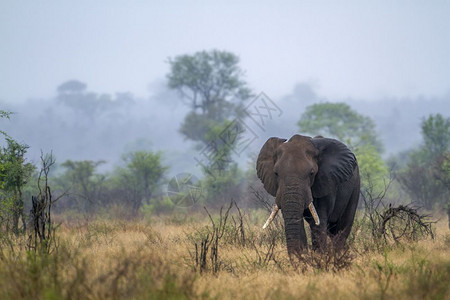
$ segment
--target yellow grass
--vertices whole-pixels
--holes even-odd
[[[283,244],[279,241],[274,248],[275,259],[265,264],[257,259],[269,251],[268,243],[250,243],[244,246],[221,239],[218,256],[220,265],[218,273],[212,273],[208,255],[208,268],[201,273],[195,263],[195,241],[199,242],[202,230],[211,229],[209,218],[184,223],[172,222],[169,216],[146,221],[121,221],[103,220],[63,223],[57,232],[60,247],[43,262],[30,257],[25,250],[26,241],[19,239],[12,241],[13,247],[8,247],[6,242],[2,243],[0,262],[0,299],[32,298],[37,299],[60,299],[65,298],[84,299],[182,299],[186,298],[227,299],[450,299],[448,286],[450,282],[450,233],[445,220],[436,224],[436,238],[406,243],[400,246],[378,250],[352,251],[353,259],[349,268],[335,272],[315,269],[309,267],[296,269],[290,263]],[[265,234],[256,223],[247,221],[245,233],[259,237]]]

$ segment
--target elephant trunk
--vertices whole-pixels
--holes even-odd
[[[301,197],[300,193],[293,193],[293,194],[284,195],[284,199],[282,209],[285,226],[285,231],[287,248],[289,256],[292,258],[293,255],[298,256],[305,250],[307,246],[307,242],[306,233],[304,227],[303,213],[305,208],[305,202],[304,197]]]

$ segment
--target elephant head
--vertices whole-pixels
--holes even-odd
[[[306,208],[310,210],[316,225],[320,224],[319,216],[314,209],[313,198],[320,202],[320,198],[336,193],[337,185],[348,180],[351,176],[356,165],[356,159],[352,152],[342,143],[333,139],[319,137],[313,138],[299,135],[295,135],[288,140],[274,137],[267,140],[260,151],[257,161],[257,174],[263,183],[264,187],[268,193],[275,197],[276,204],[265,226],[272,220],[279,208],[282,210],[285,226],[285,231],[288,253],[298,255],[307,247],[306,234],[304,228],[303,214]]]

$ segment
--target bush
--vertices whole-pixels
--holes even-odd
[[[160,197],[156,198],[153,198],[148,201],[148,203],[144,203],[140,210],[146,218],[150,218],[152,214],[170,213],[174,210],[175,206],[172,200],[168,197]]]
[[[235,199],[238,199],[243,191],[244,183],[243,184],[244,177],[241,171],[237,166],[238,165],[233,165],[229,171],[217,172],[212,173],[207,175],[203,181],[203,189],[206,193],[205,202],[210,206],[219,207]]]

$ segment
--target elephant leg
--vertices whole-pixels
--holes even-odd
[[[313,223],[310,224],[311,229],[311,233],[312,247],[313,250],[318,250],[322,249],[326,247],[326,241],[327,237],[326,232],[326,224],[316,225]]]
[[[309,210],[305,210],[304,215],[305,220],[308,222],[311,230],[311,234],[312,250],[318,250],[326,246],[327,232],[327,225],[328,221],[326,208],[322,206],[317,205],[316,209],[320,220],[320,225],[316,225],[314,220]]]
[[[358,203],[359,195],[359,188],[355,188],[351,195],[348,203],[340,219],[329,229],[330,235],[335,246],[340,248],[345,246],[348,237],[351,231]]]

